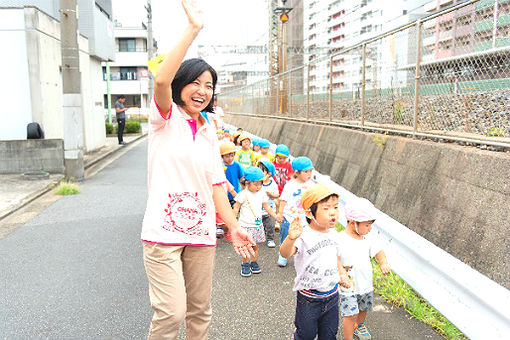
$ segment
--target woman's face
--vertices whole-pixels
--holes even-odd
[[[199,77],[190,83],[183,87],[181,94],[181,98],[184,103],[184,110],[189,114],[195,114],[199,113],[205,109],[211,100],[213,93],[213,81],[211,73],[207,70],[202,73]]]

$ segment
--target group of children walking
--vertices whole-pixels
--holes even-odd
[[[346,204],[344,210],[347,221],[344,231],[338,232],[335,228],[339,217],[338,194],[325,185],[315,184],[312,179],[313,163],[309,158],[302,156],[289,161],[289,148],[283,144],[277,145],[274,156],[269,150],[271,144],[266,140],[254,140],[240,129],[232,134],[232,141],[225,139],[226,133],[219,132],[218,136],[222,141],[220,151],[228,183],[229,199],[241,226],[250,233],[255,243],[253,247],[255,255],[250,259],[243,259],[241,266],[241,276],[246,277],[263,272],[258,261],[258,244],[266,242],[268,247],[275,247],[275,226],[279,223],[279,255],[277,261],[278,266],[285,267],[289,258],[293,256],[296,275],[293,289],[297,295],[294,339],[336,339],[339,323],[339,313],[343,318],[343,339],[353,339],[354,334],[358,339],[370,339],[371,335],[365,325],[366,314],[373,306],[372,270],[370,258],[374,257],[378,260],[381,271],[385,276],[390,270],[384,252],[378,242],[368,235],[377,215],[377,211],[367,199],[356,199]],[[221,237],[224,231],[219,228],[216,236]],[[217,224],[221,228],[221,219]],[[229,240],[227,232],[224,237]]]

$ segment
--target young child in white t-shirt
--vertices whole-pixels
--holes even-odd
[[[303,193],[307,188],[314,184],[311,179],[312,175],[312,171],[314,167],[312,162],[309,158],[301,156],[294,158],[291,164],[294,174],[294,178],[287,182],[284,187],[279,199],[278,216],[282,221],[280,225],[280,244],[282,244],[287,236],[289,226],[296,216],[301,217],[301,223],[304,225],[306,221],[304,210],[301,205],[300,200]],[[285,267],[287,264],[287,259],[280,255],[277,262],[280,267]]]
[[[325,185],[319,184],[312,186],[303,193],[300,201],[305,211],[307,223],[304,228],[299,216],[295,217],[289,228],[288,236],[280,247],[280,254],[286,258],[294,255],[296,275],[293,290],[297,292],[297,302],[295,318],[295,330],[293,338],[298,339],[325,339],[336,339],[339,323],[339,296],[338,291],[339,285],[349,287],[347,274],[339,258],[340,250],[336,241],[337,232],[333,229],[338,219],[338,195]]]
[[[245,169],[244,175],[245,181],[245,189],[235,196],[234,215],[238,217],[240,226],[246,230],[252,237],[256,244],[253,246],[254,254],[251,258],[251,263],[249,258],[243,258],[243,262],[241,265],[241,275],[248,278],[252,273],[257,274],[261,273],[261,268],[257,262],[258,258],[258,244],[266,241],[262,222],[262,208],[272,217],[276,219],[276,214],[268,204],[268,195],[262,190],[262,183],[264,179],[264,172],[259,168],[251,166]]]
[[[371,202],[363,198],[357,198],[345,204],[345,215],[347,222],[346,229],[338,234],[337,239],[340,249],[340,260],[345,267],[352,283],[350,289],[341,289],[340,305],[343,322],[344,339],[351,340],[355,334],[359,339],[370,339],[371,336],[365,325],[366,313],[373,308],[373,293],[372,268],[370,258],[375,257],[378,261],[382,274],[387,275],[390,271],[384,251],[373,235],[368,235],[377,215],[377,211]]]
[[[271,208],[274,212],[276,210],[276,206],[275,199],[278,199],[279,195],[279,191],[275,181],[273,179],[275,172],[275,168],[273,164],[267,159],[263,158],[258,162],[258,166],[264,173],[265,177],[263,182],[262,191],[264,191],[268,197],[268,203]],[[264,210],[262,212],[262,220],[263,224],[268,247],[273,249],[276,245],[274,240],[275,228],[275,224],[276,220]]]

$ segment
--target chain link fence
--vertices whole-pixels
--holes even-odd
[[[480,0],[466,2],[439,12],[390,32],[345,49],[321,59],[314,59],[310,54],[308,64],[220,96],[221,105],[230,113],[245,113],[306,119],[316,121],[332,121],[349,125],[393,131],[401,131],[411,134],[428,134],[482,140],[497,140],[510,145],[510,98],[510,0]]]

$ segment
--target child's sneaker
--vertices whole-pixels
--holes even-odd
[[[363,340],[367,340],[371,339],[371,336],[366,327],[364,324],[364,323],[358,325],[354,332],[354,334],[358,339]]]
[[[267,243],[267,247],[271,248],[275,248],[276,245],[274,240],[268,240]]]
[[[223,237],[223,229],[221,227],[217,227],[216,234],[216,236],[218,239]]]
[[[278,266],[283,267],[285,267],[287,264],[287,259],[283,257],[280,254],[277,262]]]
[[[257,262],[251,262],[250,266],[251,270],[251,273],[256,274],[257,274],[261,273],[261,269]]]
[[[241,266],[241,276],[246,277],[247,277],[251,276],[252,272],[250,267],[250,263],[242,263]]]
[[[228,232],[224,234],[225,238],[225,239],[227,242],[231,242],[232,240],[231,234],[232,233]]]

